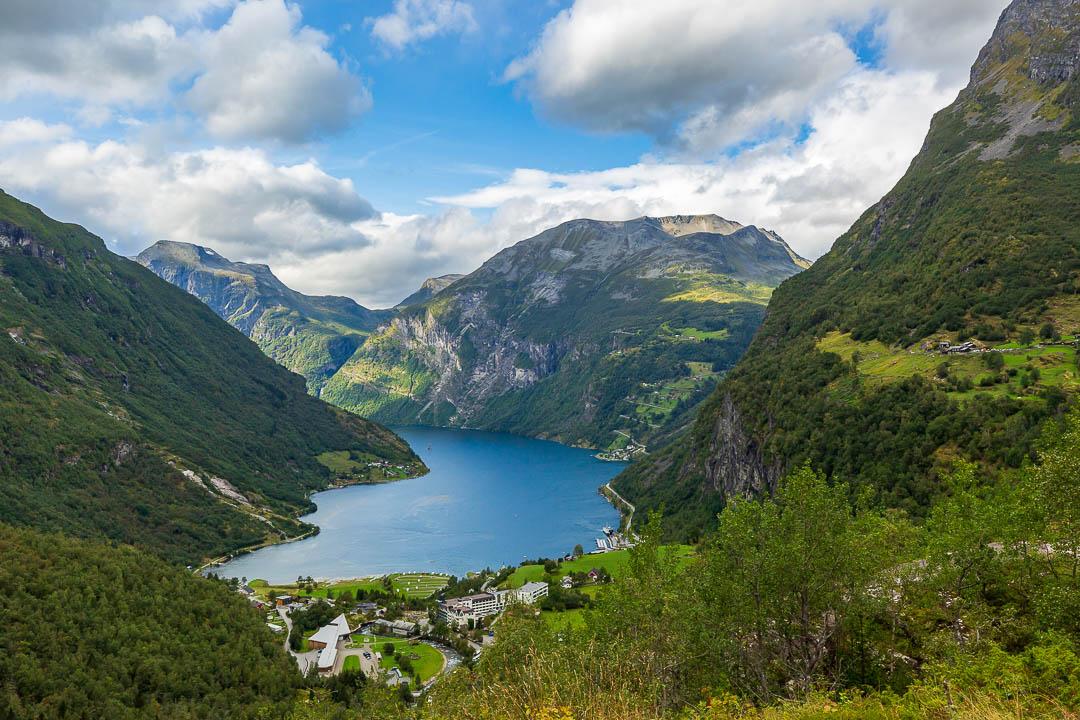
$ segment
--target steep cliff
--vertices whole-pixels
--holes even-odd
[[[674,531],[689,535],[705,527],[727,496],[770,491],[785,470],[806,460],[834,477],[872,488],[880,501],[919,514],[938,492],[938,477],[962,457],[994,469],[1021,465],[1044,419],[1059,411],[1078,388],[1075,341],[1080,326],[1080,3],[1075,0],[1018,0],[1009,7],[973,67],[970,83],[953,104],[935,116],[923,147],[898,185],[858,220],[812,268],[784,283],[774,294],[766,320],[744,358],[704,406],[689,436],[622,475],[615,486],[640,508],[666,504]]]
[[[571,221],[502,251],[475,272],[456,280],[421,305],[410,305],[369,339],[326,385],[322,396],[341,406],[381,420],[506,430],[624,452],[672,433],[741,354],[760,321],[773,286],[807,266],[777,235],[712,216],[646,218],[625,222]]]

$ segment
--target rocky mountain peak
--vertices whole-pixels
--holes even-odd
[[[705,215],[680,215],[652,218],[664,232],[675,237],[702,232],[724,235],[731,234],[744,227],[741,223],[726,219],[716,214],[709,214]]]
[[[1054,85],[1071,80],[1080,68],[1080,0],[1014,0],[1004,11],[990,40],[980,53],[972,69],[971,85],[994,84],[1000,82],[1003,70],[1012,70],[1041,85]]]

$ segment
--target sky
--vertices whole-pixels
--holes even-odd
[[[233,260],[268,263],[284,282],[305,293],[347,295],[370,307],[391,307],[431,276],[473,270],[498,250],[572,218],[624,220],[645,215],[712,213],[779,232],[802,256],[816,258],[899,179],[922,143],[932,115],[954,99],[1007,0],[439,0],[2,0],[0,21],[0,188],[100,235],[116,253],[132,256],[159,239],[198,243]]]

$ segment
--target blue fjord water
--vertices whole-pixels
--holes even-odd
[[[423,477],[379,485],[355,486],[318,493],[312,497],[319,509],[303,519],[320,527],[320,534],[298,542],[268,547],[237,558],[212,571],[228,577],[262,578],[274,583],[295,580],[298,575],[326,578],[352,578],[397,571],[449,572],[460,576],[471,570],[519,563],[523,558],[566,554],[579,542],[589,550],[603,525],[617,525],[619,513],[596,491],[625,466],[596,460],[589,451],[507,434],[433,428],[396,428],[432,471]]]

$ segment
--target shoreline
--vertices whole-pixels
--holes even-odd
[[[211,567],[223,565],[237,558],[274,545],[282,545],[300,541],[318,534],[322,530],[317,526],[306,523],[300,518],[313,514],[318,509],[311,497],[318,493],[366,485],[384,485],[424,477],[432,471],[421,458],[420,463],[424,471],[399,478],[376,480],[357,480],[349,482],[336,481],[320,489],[313,489],[304,496],[306,507],[299,509],[291,519],[301,525],[311,527],[305,533],[292,537],[276,538],[270,537],[259,543],[240,547],[225,554],[206,561],[191,572],[196,575],[202,574]]]

